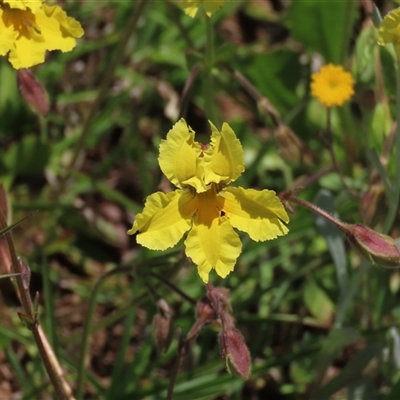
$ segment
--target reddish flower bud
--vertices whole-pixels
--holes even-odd
[[[251,374],[251,359],[249,351],[242,335],[237,329],[233,328],[231,329],[223,330],[219,335],[221,354],[226,364],[228,372],[231,373],[235,371],[240,376],[245,379],[249,378]]]
[[[229,298],[229,290],[225,288],[220,288],[209,288],[207,295],[214,307],[216,314],[221,321],[223,329],[234,328],[234,319],[232,314],[232,310]]]
[[[196,314],[197,320],[201,321],[204,323],[210,323],[216,320],[217,319],[217,315],[211,303],[210,299],[206,296],[204,296],[197,304],[196,310]]]
[[[359,250],[373,262],[385,266],[400,266],[400,250],[392,238],[386,235],[376,232],[369,228],[361,224],[349,225],[345,224],[340,228],[345,231],[351,243],[355,245]]]
[[[26,69],[19,69],[17,73],[17,80],[19,89],[22,96],[31,109],[38,115],[43,117],[47,115],[49,111],[50,106],[47,93],[43,85],[37,79],[30,70]]]
[[[153,333],[158,350],[161,353],[167,348],[170,342],[171,338],[172,312],[172,311],[167,303],[164,299],[159,299],[157,303],[159,309],[159,313],[154,316],[153,321]]]

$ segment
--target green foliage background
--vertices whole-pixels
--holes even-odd
[[[393,194],[400,183],[396,176],[393,124],[396,119],[396,64],[392,49],[378,47],[371,17],[372,3],[355,1],[229,1],[211,20],[216,48],[212,66],[205,57],[206,25],[202,11],[193,20],[184,14],[177,3],[169,1],[63,1],[64,10],[81,22],[86,32],[74,52],[49,54],[44,64],[31,69],[48,91],[52,112],[40,121],[21,99],[16,82],[16,73],[5,58],[0,59],[0,178],[9,206],[9,223],[14,223],[31,212],[36,212],[13,230],[15,247],[32,271],[31,292],[39,292],[39,319],[75,393],[81,381],[84,399],[164,399],[177,357],[179,336],[185,337],[196,320],[195,305],[207,292],[194,267],[184,256],[182,243],[167,252],[153,252],[137,245],[126,233],[148,194],[169,188],[157,164],[158,146],[179,115],[179,104],[188,80],[194,77],[184,116],[202,142],[208,143],[207,120],[212,112],[217,127],[225,120],[233,127],[245,150],[246,170],[237,185],[250,188],[274,190],[278,193],[302,187],[299,197],[317,205],[349,223],[364,223],[377,231],[399,237],[397,204]],[[333,225],[297,205],[292,212],[288,236],[258,244],[242,234],[243,250],[233,273],[223,280],[212,274],[212,284],[228,288],[237,328],[243,333],[253,360],[253,373],[248,381],[229,375],[221,358],[216,324],[205,327],[188,349],[175,384],[173,399],[400,399],[399,271],[377,268],[359,255]],[[0,398],[18,394],[24,399],[46,399],[52,389],[29,331],[17,316],[18,303],[9,279],[1,279],[0,348]],[[326,126],[326,109],[309,95],[311,74],[328,62],[343,65],[355,79],[355,96],[342,107],[332,110],[333,147],[341,175],[332,166],[331,154],[321,136]],[[160,297],[173,309],[170,346],[162,354],[157,353],[152,324]],[[276,116],[262,102],[267,100],[280,116],[284,138],[277,135]],[[396,6],[390,0],[376,2],[383,15]],[[395,209],[394,224],[385,225],[389,209]],[[82,347],[88,321],[88,344],[87,350]],[[7,258],[3,253],[1,265],[6,274]],[[126,46],[120,45],[128,31]],[[247,87],[237,76],[247,78]],[[208,90],[211,76],[213,93]],[[97,101],[95,113],[89,117]]]

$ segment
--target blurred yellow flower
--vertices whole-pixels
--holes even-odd
[[[387,14],[384,18],[378,31],[378,43],[381,45],[385,45],[393,42],[397,56],[400,57],[400,8],[397,9],[392,11]]]
[[[76,39],[82,36],[84,32],[79,22],[69,16],[58,6],[49,6],[44,4],[44,0],[0,0],[0,30],[1,34],[0,49],[0,56],[4,56],[9,52],[9,60],[15,69],[27,68],[43,62],[45,58],[45,52],[48,50],[60,50],[64,52],[72,50],[76,44]]]
[[[184,10],[186,14],[193,18],[196,15],[199,8],[200,4],[203,4],[206,13],[209,17],[214,13],[221,7],[223,6],[226,1],[227,0],[182,0],[182,5]]]
[[[344,70],[342,66],[330,64],[327,64],[321,68],[319,72],[312,74],[311,90],[311,94],[327,107],[342,106],[354,93],[353,84],[354,86],[352,75],[348,72]]]
[[[178,189],[169,193],[156,192],[147,198],[143,212],[137,215],[129,234],[138,233],[136,242],[150,249],[157,250],[164,250],[177,244],[184,234],[189,231],[185,241],[186,253],[198,267],[198,272],[203,282],[208,282],[210,270],[215,269],[220,277],[225,278],[234,268],[237,259],[241,252],[241,242],[233,227],[248,233],[251,239],[258,241],[270,240],[286,234],[288,229],[283,222],[288,223],[289,218],[275,191],[267,190],[260,191],[238,187],[225,187],[237,179],[244,170],[244,157],[242,147],[234,132],[227,123],[223,124],[221,132],[210,122],[212,134],[210,144],[206,146],[194,141],[194,133],[183,118],[174,125],[160,145],[159,164],[161,169],[166,176]]]

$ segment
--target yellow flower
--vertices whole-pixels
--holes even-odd
[[[392,11],[387,14],[384,18],[378,31],[378,43],[381,45],[385,45],[393,42],[397,56],[400,57],[400,8],[397,9]]]
[[[353,79],[350,73],[345,71],[341,66],[331,64],[327,64],[320,69],[320,71],[312,75],[311,90],[311,94],[318,99],[321,103],[327,107],[342,106],[354,93],[353,84]]]
[[[1,34],[0,49],[0,56],[4,56],[9,52],[9,60],[15,69],[27,68],[43,62],[46,50],[60,50],[64,52],[72,50],[76,44],[76,38],[83,36],[83,31],[79,22],[70,17],[58,6],[49,6],[44,4],[44,0],[0,0],[0,30]]]
[[[137,215],[132,228],[127,234],[138,233],[136,242],[152,250],[164,250],[177,244],[184,234],[189,231],[185,241],[186,253],[198,267],[198,273],[204,282],[208,282],[210,270],[214,268],[219,276],[224,278],[231,272],[241,251],[241,242],[233,227],[248,233],[251,239],[258,241],[270,240],[286,234],[288,230],[284,223],[289,221],[288,215],[274,191],[268,190],[260,191],[238,187],[225,187],[237,179],[244,170],[244,157],[241,145],[234,132],[227,123],[223,124],[221,132],[210,122],[212,132],[210,145],[205,146],[194,141],[194,132],[182,118],[173,127],[160,145],[159,163],[161,169],[166,176],[178,189],[169,193],[156,192],[147,198],[143,212]]]
[[[182,0],[182,5],[184,10],[186,14],[193,18],[196,15],[199,8],[200,4],[203,4],[206,13],[209,17],[214,13],[221,7],[223,6],[226,0]]]

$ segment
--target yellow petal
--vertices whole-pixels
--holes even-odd
[[[82,36],[84,32],[79,22],[69,16],[58,6],[49,6],[44,4],[42,10],[38,10],[35,15],[36,21],[47,47],[47,50],[61,50],[64,52],[72,50],[76,45],[76,39]]]
[[[193,18],[197,13],[200,4],[203,3],[204,5],[205,11],[206,13],[209,17],[221,7],[225,2],[225,0],[184,0],[182,1],[184,10],[186,14]]]
[[[133,234],[139,232],[136,242],[152,250],[164,250],[177,244],[184,234],[191,226],[191,218],[197,207],[196,197],[188,191],[179,190],[166,194],[158,191],[147,198],[143,212],[136,216],[132,229],[128,231],[128,234]]]
[[[182,0],[182,6],[184,10],[185,13],[191,17],[194,18],[197,13],[199,6],[199,1],[197,0]]]
[[[384,18],[379,28],[378,33],[378,43],[382,45],[386,44],[391,43],[395,40],[396,34],[399,30],[400,22],[400,8],[392,11],[387,14]]]
[[[220,192],[219,195],[224,199],[223,210],[231,222],[232,226],[242,231],[247,232],[252,240],[259,241],[271,240],[288,233],[288,228],[284,225],[282,221],[289,223],[289,218],[283,206],[274,191],[267,190],[257,191],[253,189],[248,189],[229,187]]]
[[[226,0],[203,0],[203,2],[206,14],[210,17],[210,16],[223,6]]]
[[[186,254],[198,267],[198,273],[204,282],[208,282],[208,275],[213,267],[221,278],[225,278],[234,268],[237,258],[241,252],[241,243],[237,234],[233,229],[229,221],[226,217],[220,217],[220,211],[221,199],[216,196],[214,185],[211,190],[197,195],[199,205],[192,229],[189,233],[185,242]]]
[[[180,188],[190,185],[195,188],[198,193],[203,192],[207,189],[203,181],[204,169],[203,165],[204,163],[201,147],[198,143],[194,141],[194,133],[187,125],[184,119],[180,119],[168,133],[166,139],[161,142],[160,147],[159,164],[161,169],[167,178],[176,186]]]
[[[4,12],[1,8],[0,11],[0,30],[1,34],[0,47],[0,56],[4,56],[5,55],[14,47],[14,43],[18,36],[18,32],[14,29],[12,25],[6,26],[3,18]]]
[[[205,174],[205,181],[207,185],[211,182],[217,183],[222,182],[226,184],[235,180],[241,175],[244,170],[244,156],[241,144],[231,127],[226,123],[223,124],[221,132],[209,121],[212,131],[210,147],[204,152]]]
[[[400,7],[388,13],[384,18],[378,31],[378,43],[381,45],[385,45],[391,43],[393,43],[397,56],[400,57]]]
[[[48,6],[43,4],[42,8],[38,9],[34,15],[29,9],[24,11],[19,9],[4,9],[4,18],[7,18],[6,25],[12,24],[15,30],[18,30],[19,35],[10,51],[9,59],[15,69],[26,68],[44,62],[46,50],[55,50],[70,51],[76,44],[76,38],[82,36],[83,31],[79,23],[72,18],[68,17],[64,11],[58,6]]]
[[[225,278],[234,268],[237,259],[241,252],[242,246],[239,237],[232,227],[228,219],[224,217],[219,218],[211,226],[195,223],[185,242],[186,254],[198,267],[198,272],[202,280],[207,284],[210,271],[214,268],[220,277]]]

